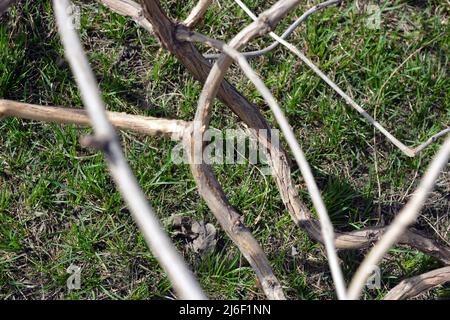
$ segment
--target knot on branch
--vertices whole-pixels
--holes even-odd
[[[258,35],[260,35],[261,36],[266,34],[269,33],[275,29],[275,25],[273,23],[270,15],[263,13],[258,17]]]

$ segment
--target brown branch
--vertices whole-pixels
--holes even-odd
[[[268,260],[262,249],[247,228],[243,225],[241,215],[231,205],[217,180],[211,167],[200,160],[202,156],[196,153],[189,152],[192,173],[197,183],[199,192],[223,228],[238,247],[255,271],[265,293],[269,299],[284,299],[284,295],[280,284],[273,273]],[[176,25],[169,20],[160,7],[158,1],[152,0],[143,0],[144,15],[152,23],[155,33],[163,45],[177,56],[200,81],[205,80],[211,67],[191,43],[177,41],[175,35]],[[203,119],[199,114],[203,114],[204,106],[198,109],[194,122],[193,138],[187,142],[188,149],[196,150],[195,145],[203,145],[196,137],[196,123],[201,123]],[[233,87],[226,82],[220,84],[221,80],[216,85],[234,95],[224,94],[221,96],[227,100],[235,96],[241,97],[237,100],[245,100]],[[256,107],[247,103],[250,108]],[[200,98],[199,106],[203,105]],[[267,27],[264,23],[260,25]],[[202,154],[202,147],[199,152]]]
[[[247,228],[243,225],[241,215],[229,203],[227,198],[216,178],[212,169],[208,164],[203,163],[203,147],[202,138],[208,128],[213,101],[222,82],[225,74],[232,61],[229,57],[223,55],[215,64],[209,73],[200,96],[194,121],[191,142],[190,158],[191,170],[198,185],[199,191],[226,231],[235,242],[251,264],[261,282],[264,291],[269,299],[285,299],[281,286],[272,271],[264,253]],[[261,18],[244,29],[230,42],[230,47],[238,49],[255,37],[267,32],[292,8],[297,4],[298,0],[281,0],[264,13]],[[144,9],[147,14],[146,4],[151,0],[144,0]]]
[[[260,129],[267,129],[267,135],[256,135],[255,137],[261,145],[265,147],[265,152],[283,201],[295,223],[305,229],[312,238],[323,243],[319,222],[312,216],[310,211],[300,199],[293,180],[287,155],[281,146],[273,145],[270,138],[272,135],[270,126],[255,104],[250,102],[233,86],[226,81],[222,81],[217,93],[220,100],[226,105],[251,129],[256,133]],[[177,40],[176,36],[177,28],[183,28],[183,26],[178,26],[167,18],[158,6],[154,6],[153,1],[148,1],[152,9],[145,15],[152,23],[156,34],[165,48],[175,55],[194,77],[198,81],[204,83],[211,68],[210,64],[191,43]],[[368,228],[349,232],[335,232],[335,246],[339,249],[355,249],[366,248],[376,241],[383,232],[385,228]],[[403,236],[399,243],[413,247],[440,260],[446,264],[450,264],[450,250],[434,240],[410,230]]]
[[[85,110],[79,109],[48,106],[43,106],[35,105],[13,101],[0,99],[0,117],[17,117],[26,119],[50,122],[72,124],[83,126],[91,126],[91,122]],[[175,140],[180,140],[185,133],[189,123],[179,120],[172,120],[141,116],[115,112],[107,112],[107,116],[113,126],[122,130],[128,130],[152,136],[161,136],[170,137]]]
[[[401,300],[405,299],[412,298],[437,286],[445,283],[450,281],[450,266],[440,268],[402,281],[396,286],[388,292],[384,299],[385,300]]]

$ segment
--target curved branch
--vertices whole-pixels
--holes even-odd
[[[205,200],[211,210],[227,233],[239,248],[255,271],[261,283],[263,290],[269,299],[285,299],[282,288],[272,271],[268,260],[263,251],[250,232],[242,223],[241,215],[229,203],[213,172],[212,168],[203,162],[203,146],[202,139],[209,125],[209,121],[211,106],[218,89],[222,86],[223,75],[217,67],[213,66],[207,78],[198,102],[198,106],[193,126],[192,138],[186,142],[190,147],[189,153],[192,174],[198,185],[199,192]],[[144,11],[148,20],[152,22],[155,32],[163,45],[176,54],[191,68],[196,64],[204,70],[210,66],[204,63],[204,60],[195,48],[191,45],[187,45],[177,40],[175,34],[175,26],[162,11],[157,0],[142,0]],[[268,30],[282,18],[299,0],[281,0],[265,13],[265,18],[252,24],[240,33],[242,44],[261,33]],[[198,59],[189,59],[187,53]],[[194,74],[200,75],[199,71],[195,70]],[[180,50],[181,45],[187,50]],[[225,81],[223,86],[229,86]],[[202,75],[206,78],[206,73]]]
[[[345,100],[345,102],[359,113],[371,124],[378,130],[390,141],[406,155],[410,157],[414,157],[421,151],[439,138],[450,132],[450,128],[447,128],[432,136],[425,142],[414,148],[408,147],[400,141],[388,131],[348,95],[335,83],[326,75],[311,61],[296,47],[277,35],[273,32],[270,32],[270,36],[287,48],[298,57],[312,70],[336,92]],[[255,22],[258,18],[241,0],[234,0]]]
[[[286,39],[288,37],[305,21],[309,18],[309,16],[316,12],[324,9],[335,4],[339,4],[343,0],[329,0],[312,7],[306,11],[293,23],[285,30],[281,36],[282,39]],[[249,59],[257,57],[268,53],[276,48],[280,44],[278,41],[274,41],[273,43],[265,48],[258,50],[246,52],[241,52],[245,57]],[[217,59],[221,54],[204,54],[205,59]]]
[[[402,281],[396,286],[388,292],[384,298],[384,300],[402,300],[412,298],[433,288],[437,286],[445,283],[450,282],[450,266],[440,268]]]
[[[170,239],[162,229],[153,211],[126,161],[114,129],[108,120],[98,86],[88,61],[67,10],[71,4],[70,0],[52,0],[58,28],[65,51],[66,56],[77,82],[83,102],[94,127],[95,135],[92,139],[104,153],[112,176],[116,183],[147,243],[166,272],[177,292],[185,299],[201,299],[205,298],[197,282],[172,243]]]
[[[277,120],[288,141],[289,145],[293,151],[302,173],[304,177],[309,191],[320,218],[321,227],[329,261],[331,272],[337,289],[339,299],[345,299],[345,285],[334,245],[334,236],[333,227],[324,204],[308,163],[302,151],[288,122],[276,100],[260,78],[256,74],[248,63],[245,57],[236,50],[220,41],[209,38],[201,34],[192,31],[183,33],[181,29],[176,35],[180,40],[195,41],[206,44],[221,50],[237,62],[246,75],[254,84],[274,113]]]
[[[283,202],[291,216],[294,223],[302,228],[316,241],[323,242],[319,223],[312,215],[309,209],[300,199],[292,177],[288,156],[281,146],[272,144],[272,130],[269,124],[260,111],[258,106],[250,102],[227,81],[222,81],[218,91],[218,97],[228,107],[255,133],[261,130],[267,130],[267,135],[254,134],[258,142],[263,147]],[[158,7],[155,8],[153,3],[149,3],[153,11],[146,16],[154,26],[156,34],[165,48],[175,55],[193,76],[197,80],[204,83],[211,68],[210,64],[191,43],[178,41],[174,35],[178,32],[174,23],[167,19]],[[347,232],[335,231],[335,246],[339,249],[362,249],[370,247],[386,229],[384,228],[371,228]],[[437,242],[411,229],[408,233],[404,234],[400,240],[399,244],[410,246],[435,258],[446,264],[450,264],[450,250]]]

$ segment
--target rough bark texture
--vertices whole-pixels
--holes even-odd
[[[434,287],[438,286],[450,281],[450,267],[444,267],[420,275],[418,276],[403,280],[399,284],[389,291],[387,295],[384,298],[384,300],[400,300],[405,299],[412,298],[433,288]]]

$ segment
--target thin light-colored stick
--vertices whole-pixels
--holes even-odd
[[[426,142],[414,148],[410,148],[397,139],[359,105],[325,74],[311,61],[297,48],[271,31],[270,36],[287,48],[298,57],[324,81],[344,99],[346,103],[356,110],[359,113],[371,124],[377,129],[390,141],[402,151],[406,155],[410,157],[414,157],[421,151],[432,143],[438,138],[441,137],[450,132],[450,128],[447,128],[429,138]],[[234,0],[253,20],[257,19],[256,15],[240,0]]]
[[[312,7],[306,11],[293,23],[285,30],[281,36],[282,39],[286,39],[288,37],[305,21],[314,13],[324,9],[328,7],[342,2],[342,0],[329,0]],[[258,50],[246,52],[241,52],[245,57],[249,59],[257,57],[268,53],[276,48],[280,44],[278,41],[274,41],[273,43],[265,48]],[[204,54],[204,57],[208,59],[217,59],[221,54]]]
[[[47,122],[74,124],[82,126],[92,126],[91,122],[85,110],[72,108],[64,108],[60,107],[35,105],[8,100],[0,100],[0,117],[16,117]],[[155,118],[116,112],[106,112],[108,119],[115,128],[123,130],[128,130],[148,135],[170,137],[174,140],[181,140],[190,124],[184,121]]]
[[[163,230],[157,219],[153,210],[147,201],[124,157],[114,129],[108,120],[96,81],[82,47],[81,43],[68,14],[68,9],[71,4],[70,0],[53,0],[57,24],[67,58],[77,81],[85,107],[95,130],[95,142],[103,146],[103,150],[111,173],[137,224],[142,232],[147,243],[166,272],[180,297],[184,299],[201,299],[205,298],[197,282],[170,240]]]
[[[180,40],[195,41],[206,44],[222,51],[235,60],[240,66],[245,74],[253,83],[268,104],[281,128],[299,166],[314,204],[318,213],[325,245],[332,275],[337,289],[339,299],[345,299],[345,284],[338,260],[334,243],[334,231],[325,206],[307,160],[291,128],[278,103],[264,83],[253,70],[243,55],[236,50],[222,42],[217,40],[211,39],[199,33],[180,30],[176,35]]]
[[[188,16],[184,21],[183,24],[192,29],[193,28],[201,21],[205,13],[210,5],[212,1],[213,0],[199,0],[195,7],[192,10]]]
[[[417,188],[411,198],[405,206],[398,214],[385,233],[368,254],[358,269],[353,278],[349,287],[348,295],[349,299],[358,299],[368,277],[373,270],[373,266],[377,265],[385,254],[398,240],[410,224],[414,223],[417,218],[439,175],[448,163],[450,156],[450,137],[448,137],[431,163]]]
[[[385,300],[402,300],[414,297],[444,283],[450,282],[450,266],[445,267],[430,271],[422,274],[402,281],[396,286],[388,292],[384,299]]]

